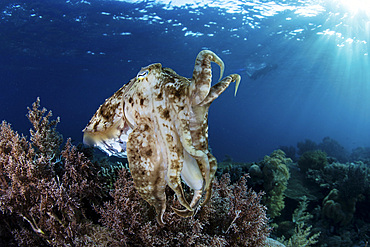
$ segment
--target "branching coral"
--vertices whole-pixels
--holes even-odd
[[[184,219],[171,212],[165,213],[164,217],[167,224],[163,226],[158,225],[155,221],[155,216],[154,212],[145,201],[142,200],[134,189],[132,180],[129,174],[126,170],[122,170],[119,179],[116,183],[116,190],[112,192],[113,202],[107,202],[104,207],[98,210],[102,216],[102,223],[112,230],[111,236],[114,236],[110,244],[119,244],[123,246],[262,246],[270,230],[267,224],[268,220],[265,213],[265,207],[260,204],[262,194],[258,194],[247,188],[245,175],[237,183],[230,186],[230,179],[228,175],[223,175],[220,181],[216,180],[213,186],[213,195],[210,203],[201,208],[194,217]],[[173,193],[168,201],[168,205],[174,205],[180,208],[180,204],[175,200]]]

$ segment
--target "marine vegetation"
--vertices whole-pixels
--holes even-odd
[[[173,212],[165,213],[164,217],[165,225],[160,225],[154,220],[155,212],[139,195],[135,190],[132,179],[127,171],[123,169],[116,183],[116,189],[110,193],[114,201],[107,202],[98,210],[102,216],[101,221],[110,231],[111,239],[107,245],[138,246],[262,246],[270,230],[267,224],[268,220],[265,213],[265,207],[259,203],[263,194],[257,194],[247,187],[246,182],[247,176],[242,176],[236,184],[230,184],[230,177],[226,174],[219,179],[214,179],[212,196],[209,203],[199,209],[193,217],[182,218]],[[170,198],[167,202],[168,206],[172,204],[179,207],[179,203],[174,193],[167,189]]]
[[[303,153],[299,159],[297,164],[290,165],[290,170],[294,172],[294,178],[299,178],[289,180],[287,193],[288,203],[294,205],[293,200],[297,201],[297,195],[303,194],[311,197],[311,203],[310,214],[314,216],[315,220],[311,222],[315,231],[321,231],[321,235],[318,239],[320,244],[324,246],[351,246],[355,243],[365,243],[368,239],[370,234],[368,210],[370,203],[370,186],[369,167],[361,161],[341,163],[338,161],[337,157],[329,156],[324,152],[320,150],[312,150]],[[325,143],[338,143],[325,138]],[[334,147],[340,146],[335,144]],[[323,229],[331,229],[328,231]]]
[[[99,184],[95,182],[97,178],[97,172],[90,161],[85,158],[68,139],[63,150],[58,150],[62,142],[62,137],[55,129],[59,119],[50,121],[52,114],[50,110],[46,115],[46,108],[39,109],[39,98],[26,115],[34,127],[30,131],[30,140],[14,131],[8,123],[3,121],[1,125],[0,136],[0,179],[1,183],[0,198],[0,205],[2,225],[2,231],[6,230],[12,234],[18,245],[23,246],[43,246],[47,245],[58,246],[65,246],[83,243],[83,236],[88,232],[91,223],[87,219],[86,213],[92,209],[92,203],[102,196]]]
[[[268,214],[272,215],[270,208],[279,210],[275,211],[275,217],[271,217],[270,222],[274,229],[271,234],[272,238],[278,238],[288,246],[319,246],[323,247],[332,246],[365,246],[370,237],[370,218],[368,211],[370,204],[370,168],[366,161],[357,161],[340,163],[336,157],[329,156],[321,150],[310,150],[301,154],[297,162],[291,162],[287,158],[276,159],[276,156],[284,157],[281,151],[277,150],[260,162],[248,163],[234,162],[230,157],[219,163],[218,178],[224,173],[230,173],[232,181],[247,171],[251,177],[248,181],[248,185],[257,191],[266,191],[262,201],[268,206]],[[289,180],[283,179],[269,187],[269,181],[275,181],[277,177],[286,178],[289,170]],[[278,193],[270,192],[268,188],[279,189],[285,189],[277,199]],[[281,170],[277,172],[272,164],[285,164],[286,168],[280,166]],[[312,142],[308,141],[306,146],[317,147]],[[279,209],[278,205],[285,205]],[[366,150],[365,147],[357,150]],[[271,164],[267,165],[268,160]]]
[[[285,235],[280,241],[284,243],[286,247],[295,247],[299,246],[302,247],[306,247],[311,246],[317,243],[320,232],[312,234],[311,232],[312,228],[312,225],[308,225],[309,220],[310,220],[314,217],[306,211],[309,202],[306,197],[303,197],[298,206],[294,211],[292,217],[292,221],[295,226],[293,235],[287,240],[285,240]]]
[[[348,160],[349,154],[345,149],[344,147],[339,144],[339,142],[329,137],[324,137],[321,142],[321,143],[316,144],[314,141],[307,139],[303,142],[298,142],[297,144],[298,152],[299,156],[308,151],[314,151],[319,150],[326,153],[327,155],[331,157],[335,157],[339,162],[347,162]]]
[[[300,168],[303,172],[306,172],[310,170],[320,170],[322,169],[328,164],[327,159],[327,155],[326,153],[319,150],[315,150],[313,151],[308,151],[303,153],[300,157],[298,161],[298,164]]]
[[[264,180],[264,184],[263,184],[266,195],[263,200],[264,204],[266,204],[268,211],[270,217],[273,218],[280,215],[280,211],[285,207],[284,199],[285,197],[284,193],[287,187],[288,181],[290,177],[289,170],[287,165],[293,161],[290,159],[285,157],[285,153],[281,150],[276,150],[269,156],[265,156],[263,161],[259,163],[259,167],[260,166],[263,173]]]
[[[365,192],[369,189],[368,172],[368,167],[361,162],[342,164],[343,163],[335,162],[329,163],[326,153],[319,150],[314,151],[306,151],[299,159],[298,164],[302,171],[306,174],[306,178],[318,185],[320,190],[325,196],[322,203],[322,213],[334,223],[343,226],[350,222],[356,210],[356,204],[358,200],[362,198]]]
[[[247,183],[257,191],[265,191],[262,202],[268,207],[268,214],[270,218],[274,218],[280,215],[280,211],[284,209],[285,205],[284,201],[285,197],[284,193],[287,188],[288,181],[290,176],[288,165],[293,162],[290,158],[286,158],[285,153],[279,149],[272,152],[270,156],[266,155],[262,161],[254,163],[240,163],[232,162],[232,160],[224,161],[220,163],[220,171],[217,173],[219,177],[223,173],[229,173],[233,177],[232,181],[245,173],[250,174],[251,178]]]
[[[7,122],[2,122],[0,132],[0,196],[1,246],[8,246],[210,246],[262,246],[270,232],[265,206],[260,203],[263,193],[256,193],[246,185],[247,175],[242,176],[238,182],[231,184],[229,175],[226,174],[212,183],[212,196],[209,203],[197,209],[193,217],[183,218],[172,212],[165,212],[163,216],[166,224],[162,225],[157,223],[155,210],[141,197],[134,186],[130,172],[123,166],[119,172],[114,187],[109,194],[105,193],[107,189],[104,176],[108,176],[109,172],[102,173],[99,163],[90,161],[68,138],[63,148],[59,149],[62,143],[61,135],[55,130],[59,119],[51,121],[52,113],[40,108],[39,98],[27,114],[33,126],[29,139],[15,132]],[[173,191],[167,187],[167,205],[180,206]],[[118,167],[115,162],[112,170],[114,174]]]
[[[361,161],[365,163],[366,164],[370,165],[370,147],[358,147],[354,149],[353,149],[351,154],[350,156],[350,160],[353,161]]]

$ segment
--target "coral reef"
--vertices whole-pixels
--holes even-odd
[[[370,147],[358,147],[354,149],[353,149],[351,154],[350,156],[350,160],[353,161],[361,161],[369,165],[370,165]]]
[[[29,139],[12,130],[11,125],[4,121],[0,124],[0,246],[279,246],[277,242],[267,238],[271,232],[266,212],[272,217],[275,227],[272,237],[284,236],[288,239],[283,241],[286,246],[365,246],[370,236],[370,218],[368,212],[370,201],[370,183],[369,164],[367,158],[367,148],[354,149],[350,158],[362,160],[344,163],[337,162],[340,158],[328,156],[323,150],[325,146],[341,148],[330,139],[324,139],[322,144],[316,144],[317,149],[301,153],[298,163],[292,163],[282,150],[277,150],[257,163],[238,163],[229,158],[221,163],[213,187],[213,194],[210,202],[198,210],[193,217],[184,219],[169,211],[164,214],[166,224],[162,226],[156,223],[154,210],[142,199],[134,188],[132,179],[125,160],[101,157],[91,149],[73,145],[69,138],[62,148],[62,136],[55,130],[60,118],[52,119],[52,112],[40,108],[39,98],[28,110],[27,116],[32,125]],[[167,189],[167,207],[181,208],[172,191]],[[312,142],[306,141],[307,146],[314,146]],[[303,195],[309,198],[301,201]],[[253,191],[266,191],[258,193]]]
[[[295,147],[293,146],[280,146],[279,149],[283,151],[286,155],[286,157],[292,159],[294,161],[296,161],[297,157],[296,156],[297,151]]]
[[[308,151],[303,153],[300,157],[298,161],[298,164],[300,168],[303,172],[307,172],[309,169],[314,170],[320,170],[324,168],[327,164],[327,155],[326,153],[319,150],[314,150],[316,151]]]
[[[272,220],[271,225],[275,228],[271,234],[273,238],[284,236],[289,239],[284,241],[287,246],[306,246],[310,241],[317,242],[314,246],[365,246],[370,236],[370,217],[368,213],[370,202],[370,181],[368,152],[369,148],[360,148],[354,149],[350,157],[352,162],[340,163],[349,157],[340,144],[331,138],[325,137],[319,145],[310,140],[297,143],[299,158],[296,163],[287,162],[286,165],[290,175],[287,186],[281,197],[275,197],[275,193],[269,193],[269,188],[277,187],[274,189],[285,188],[270,182],[277,174],[273,166],[265,168],[266,163],[273,155],[265,157],[263,161],[252,163],[241,163],[235,162],[230,159],[221,162],[218,176],[226,172],[232,173],[233,179],[248,171],[251,177],[248,181],[248,185],[257,191],[266,191],[263,201],[267,207]],[[311,216],[304,224],[298,225],[292,219],[295,209],[302,206],[300,201],[304,195],[311,202],[305,206],[305,211]],[[294,147],[281,147],[294,156]],[[278,208],[278,215],[271,214],[270,208]],[[321,232],[320,236],[310,234]],[[286,205],[279,209],[277,205]],[[286,174],[283,168],[281,175]],[[314,235],[315,239],[309,239]],[[270,202],[276,204],[271,206]],[[329,157],[326,152],[330,153]]]
[[[106,159],[94,160],[91,150],[80,148],[84,152],[79,152],[69,138],[61,150],[62,136],[55,130],[60,118],[51,121],[52,113],[40,108],[40,102],[38,98],[27,115],[33,127],[29,140],[15,132],[7,122],[3,121],[0,128],[0,227],[1,245],[6,246],[262,246],[270,232],[265,206],[260,203],[263,193],[255,193],[246,184],[247,175],[243,175],[236,183],[231,184],[230,176],[226,174],[219,179],[215,179],[212,198],[209,203],[198,210],[195,216],[184,219],[170,212],[164,214],[166,225],[162,226],[155,221],[155,211],[139,195],[135,188],[129,171],[120,163],[114,163]],[[173,193],[168,189],[168,205],[180,206]],[[95,161],[87,159],[85,153]]]
[[[335,189],[332,189],[329,194],[324,198],[323,203],[322,213],[336,224],[340,224],[342,226],[348,224],[353,217],[354,211],[355,213],[355,208],[356,200],[348,200],[342,196],[339,190]]]
[[[298,162],[301,171],[305,173],[307,178],[318,185],[322,193],[327,195],[322,202],[322,213],[334,223],[343,226],[350,222],[356,210],[356,204],[359,198],[363,197],[364,192],[369,189],[368,170],[366,166],[361,162],[344,164],[336,162],[329,164],[326,154],[320,150],[304,152]]]
[[[310,241],[310,234],[322,232],[315,240],[319,241],[314,246],[365,246],[370,236],[370,217],[368,213],[370,202],[370,179],[368,155],[367,153],[370,148],[360,148],[354,149],[351,156],[352,162],[341,163],[337,160],[344,160],[347,154],[341,158],[336,152],[331,152],[332,157],[322,150],[342,150],[337,142],[329,138],[324,138],[322,143],[317,144],[309,140],[297,144],[300,156],[297,163],[285,163],[291,176],[287,182],[287,188],[272,207],[268,202],[274,203],[271,198],[277,194],[269,193],[269,189],[274,187],[270,181],[277,174],[273,166],[264,169],[266,161],[274,155],[265,157],[263,161],[252,163],[244,163],[236,162],[229,158],[220,163],[220,168],[217,172],[218,178],[224,173],[230,173],[232,181],[236,181],[240,175],[248,172],[251,177],[248,181],[248,185],[256,191],[266,191],[263,201],[268,208],[279,208],[275,205],[285,205],[272,220],[271,225],[275,227],[271,234],[273,238],[284,236],[291,239],[291,247],[300,243],[305,246],[306,241]],[[311,202],[306,207],[305,211],[315,218],[309,219],[301,227],[291,220],[295,208],[299,207],[303,195]],[[281,147],[290,152],[294,155],[294,149],[290,147]],[[276,185],[276,189],[285,187]],[[283,168],[281,175],[286,174]],[[289,242],[284,243],[289,246]]]
[[[291,209],[297,204],[299,196],[308,196],[310,199],[310,208],[306,209],[315,219],[311,221],[313,232],[321,231],[317,245],[322,246],[365,246],[370,236],[370,219],[368,215],[368,210],[370,203],[370,186],[369,167],[367,161],[367,148],[360,148],[354,149],[350,157],[339,143],[330,138],[325,137],[319,145],[307,139],[305,142],[298,143],[300,157],[297,164],[290,164],[289,167],[292,177],[288,182],[288,188],[285,193],[287,197],[285,200],[286,208],[281,212],[281,216],[274,219],[274,225],[278,225],[272,234],[291,236],[300,233],[304,235],[305,231],[302,229],[295,228],[293,222],[289,221],[288,217],[292,214]],[[349,156],[353,162],[346,162]],[[289,243],[285,242],[288,247]]]
[[[340,145],[339,142],[329,137],[324,137],[322,141],[319,145],[318,148],[326,153],[327,153],[328,156],[334,157],[340,162],[347,162],[349,154],[348,153],[343,146]]]
[[[66,246],[74,243],[86,233],[90,223],[83,220],[88,207],[87,203],[100,196],[100,188],[94,181],[96,174],[91,164],[82,154],[77,152],[69,138],[62,152],[58,151],[62,139],[55,129],[59,119],[50,121],[51,111],[46,114],[46,108],[39,110],[39,98],[28,112],[28,117],[33,126],[31,132],[30,142],[24,137],[13,131],[10,125],[4,121],[1,125],[0,156],[1,183],[0,211],[17,226],[12,232],[19,245],[24,246],[38,245]],[[61,152],[61,157],[55,156]]]
[[[236,184],[230,185],[230,178],[228,174],[223,175],[220,180],[215,180],[213,187],[213,194],[210,203],[202,207],[194,217],[184,219],[171,212],[164,213],[166,225],[162,226],[155,222],[155,213],[145,201],[141,199],[135,190],[129,173],[123,168],[116,183],[116,188],[111,194],[115,201],[108,202],[98,210],[102,217],[101,222],[110,230],[114,239],[110,244],[119,244],[123,246],[262,246],[270,230],[267,224],[268,220],[265,213],[265,207],[260,204],[262,193],[258,194],[247,188],[245,175]],[[167,205],[181,206],[175,199],[175,195],[168,190],[171,195]]]
[[[351,221],[356,210],[356,204],[358,200],[364,197],[364,193],[368,192],[370,188],[369,186],[368,175],[367,167],[362,164],[354,164],[352,163],[344,167],[343,178],[339,180],[335,181],[335,186],[328,194],[323,201],[323,206],[322,211],[325,216],[332,220],[333,224],[339,224],[342,226],[347,225]]]
[[[365,193],[368,193],[370,189],[369,170],[368,166],[359,161],[355,163],[350,163],[345,166],[344,178],[338,181],[338,188],[343,194],[343,198],[356,198]]]
[[[284,236],[281,240],[287,247],[308,246],[314,245],[318,242],[318,238],[320,234],[320,232],[312,234],[311,232],[312,228],[312,225],[308,225],[308,222],[314,217],[306,211],[309,202],[306,197],[303,197],[299,204],[298,208],[296,208],[294,212],[292,217],[292,221],[295,225],[295,230],[293,235],[287,240],[284,239]]]
[[[292,162],[292,160],[285,157],[285,153],[281,150],[276,150],[269,156],[265,156],[263,161],[259,163],[260,166],[263,173],[264,181],[264,190],[266,194],[263,199],[264,204],[268,207],[268,212],[270,217],[273,218],[280,215],[280,211],[285,207],[284,198],[285,198],[284,191],[286,190],[288,181],[290,176],[287,164]]]
[[[309,139],[307,139],[303,142],[298,142],[297,145],[298,151],[298,155],[302,155],[304,153],[308,151],[311,151],[319,149],[317,144],[313,141]]]
[[[276,150],[269,156],[265,156],[263,161],[255,163],[238,163],[228,160],[221,163],[217,175],[219,176],[223,173],[230,173],[232,181],[236,181],[236,179],[246,173],[250,174],[251,178],[247,183],[257,191],[265,191],[262,202],[267,206],[269,217],[273,218],[279,216],[281,210],[285,207],[284,200],[285,197],[284,192],[286,190],[288,181],[290,176],[288,166],[292,161],[290,158],[286,158],[285,153],[281,150]]]
[[[348,160],[349,154],[345,149],[344,147],[339,144],[339,142],[329,137],[324,137],[321,143],[317,144],[314,141],[307,139],[303,142],[299,142],[297,143],[298,153],[300,155],[304,154],[305,152],[319,150],[326,153],[327,155],[331,157],[335,157],[339,162],[347,162]]]

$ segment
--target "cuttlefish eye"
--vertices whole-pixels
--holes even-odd
[[[146,70],[145,71],[141,71],[137,74],[136,78],[138,78],[136,79],[140,81],[147,77],[147,76],[149,72],[150,71]]]

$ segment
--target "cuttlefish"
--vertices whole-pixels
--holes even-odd
[[[101,105],[84,130],[84,143],[99,148],[108,154],[120,157],[127,157],[131,174],[136,188],[143,199],[156,209],[158,224],[164,224],[163,217],[166,207],[166,197],[165,190],[166,184],[173,190],[184,209],[173,208],[174,212],[183,217],[188,217],[193,215],[196,208],[207,203],[211,197],[212,183],[217,167],[217,162],[214,156],[210,153],[208,145],[208,111],[211,104],[232,82],[236,83],[235,90],[236,94],[241,78],[238,74],[229,75],[221,80],[224,69],[224,63],[216,54],[208,50],[203,50],[197,56],[192,78],[188,79],[179,75],[170,68],[163,68],[160,63],[155,63],[141,69],[138,74],[109,98]],[[212,75],[211,61],[218,64],[221,70],[219,82],[211,87]],[[193,196],[190,203],[186,200],[182,184],[182,179],[193,191]],[[205,199],[200,205],[201,197]]]

